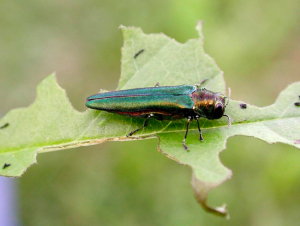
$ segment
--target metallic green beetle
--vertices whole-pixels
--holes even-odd
[[[225,102],[226,97],[221,93],[216,93],[200,87],[200,86],[205,80],[198,84],[194,85],[168,86],[158,86],[158,84],[154,87],[141,88],[100,93],[87,98],[86,102],[86,106],[90,108],[133,117],[141,117],[146,118],[143,126],[129,133],[127,136],[132,136],[134,133],[147,126],[147,125],[151,117],[157,120],[173,120],[185,118],[187,119],[187,126],[185,136],[183,142],[183,147],[187,150],[189,150],[185,143],[188,132],[190,121],[194,119],[197,120],[199,135],[199,139],[203,141],[202,133],[200,128],[198,118],[203,117],[212,120],[220,118],[225,115],[228,119],[228,127],[230,126],[231,120],[229,116],[224,113],[225,109],[229,102],[229,97],[226,105]]]

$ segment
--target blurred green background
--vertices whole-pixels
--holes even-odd
[[[34,100],[36,95],[36,85],[55,70],[59,84],[65,89],[74,107],[82,112],[86,109],[84,105],[86,97],[102,89],[112,90],[116,89],[120,73],[122,38],[119,25],[141,27],[145,33],[163,33],[181,42],[198,37],[195,28],[197,20],[204,20],[205,51],[213,57],[224,72],[226,83],[232,90],[232,98],[260,106],[272,104],[281,90],[291,83],[300,80],[300,0],[250,0],[246,1],[204,0],[141,1],[135,0],[121,1],[96,0],[76,1],[39,1],[35,0],[19,1],[1,1],[0,12],[0,89],[1,111],[3,115],[13,108],[29,106]],[[41,154],[37,158],[38,164],[31,167],[18,181],[20,206],[19,211],[22,225],[244,225],[298,225],[300,218],[300,151],[282,144],[269,145],[253,138],[241,137],[233,137],[228,140],[227,149],[219,155],[223,163],[233,171],[233,178],[209,194],[209,204],[220,205],[227,203],[231,217],[230,221],[205,213],[196,201],[190,184],[191,172],[189,168],[179,165],[158,152],[156,139],[142,141],[122,142],[110,142],[95,146]]]

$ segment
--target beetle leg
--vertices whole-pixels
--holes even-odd
[[[185,136],[183,142],[183,146],[185,150],[189,151],[189,148],[186,146],[185,142],[187,137],[189,126],[191,119],[190,115],[189,117],[188,115],[187,122],[187,126]]]
[[[230,118],[231,117],[225,114],[222,116],[226,116],[228,119],[228,129],[231,125],[232,119]]]
[[[144,125],[141,127],[131,132],[127,135],[127,137],[131,136],[138,131],[144,128],[148,125],[148,121],[149,121],[152,116],[153,118],[153,114],[149,114],[144,122]]]
[[[199,87],[209,79],[203,79],[199,84],[195,84],[195,86]]]
[[[201,86],[202,84],[208,80],[207,78],[205,79],[203,79],[200,83],[199,85]]]
[[[157,82],[154,87],[159,87],[159,82]]]
[[[203,140],[202,132],[200,128],[199,122],[198,118],[199,120],[199,116],[197,117],[196,115],[195,119],[196,118],[198,126],[199,136],[200,141],[204,141]]]

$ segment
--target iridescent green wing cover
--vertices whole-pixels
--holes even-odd
[[[95,95],[88,97],[87,100],[99,98],[108,98],[122,96],[128,96],[147,95],[145,96],[158,95],[160,94],[165,95],[178,95],[191,94],[194,90],[195,92],[195,87],[190,85],[183,85],[179,86],[168,86],[140,88],[135,89],[123,90],[114,91],[102,93],[99,93]]]
[[[87,98],[86,106],[90,108],[112,112],[132,116],[139,117],[143,117],[151,113],[158,115],[166,116],[183,117],[187,114],[192,111],[194,103],[191,98],[190,95],[196,88],[190,85],[184,85],[180,86],[171,86],[155,87],[124,90],[102,93],[97,94]]]

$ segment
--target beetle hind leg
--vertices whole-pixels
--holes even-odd
[[[127,137],[131,136],[138,131],[146,127],[147,126],[150,119],[150,118],[154,116],[155,115],[151,114],[150,115],[149,114],[144,122],[144,125],[141,127],[131,132],[127,135]]]

